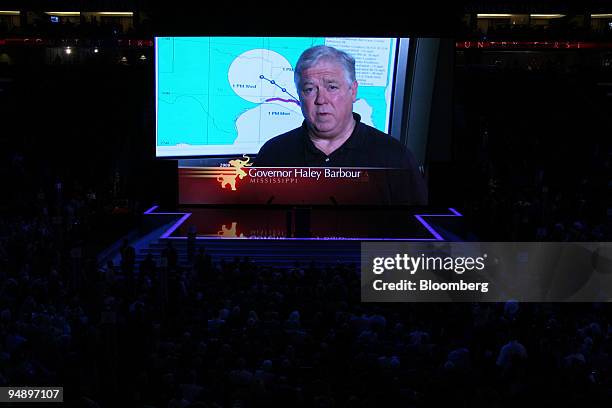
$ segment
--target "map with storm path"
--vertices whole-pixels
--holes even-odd
[[[157,156],[178,156],[255,154],[266,140],[300,126],[303,120],[297,91],[294,82],[294,67],[301,53],[312,45],[326,44],[343,50],[355,57],[357,80],[359,84],[354,110],[361,115],[362,121],[384,132],[388,132],[395,61],[396,40],[388,38],[264,37],[158,37],[155,42],[156,50],[156,84]]]

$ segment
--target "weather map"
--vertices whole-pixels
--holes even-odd
[[[356,74],[359,85],[354,111],[360,114],[363,122],[388,133],[395,62],[396,39],[385,38],[268,37],[157,37],[156,42],[156,64],[157,156],[214,156],[257,153],[262,144],[271,138],[300,126],[303,120],[297,91],[294,82],[294,67],[301,53],[311,46],[322,44],[333,46],[351,54],[356,59]]]

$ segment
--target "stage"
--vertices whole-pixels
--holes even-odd
[[[353,241],[370,240],[419,241],[451,241],[464,240],[466,235],[463,215],[454,208],[427,209],[404,207],[301,207],[184,207],[177,211],[165,211],[154,205],[143,214],[147,217],[166,216],[174,215],[177,219],[159,238],[176,240],[187,239],[190,233],[198,240],[272,240],[326,241],[333,240]]]

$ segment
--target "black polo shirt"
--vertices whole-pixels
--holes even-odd
[[[352,113],[357,123],[350,137],[337,149],[328,156],[317,148],[310,139],[308,130],[305,120],[300,127],[271,139],[264,144],[255,159],[254,165],[258,167],[367,167],[400,168],[410,167],[414,162],[412,155],[399,141],[376,129],[361,122],[360,114]]]
[[[388,169],[388,185],[383,195],[385,203],[423,205],[427,203],[427,190],[425,182],[419,170],[414,157],[408,148],[392,137],[376,129],[361,122],[360,114],[352,113],[357,123],[350,137],[337,149],[328,156],[316,147],[310,139],[308,130],[305,120],[302,126],[268,140],[261,148],[254,161],[254,167],[367,167]],[[402,169],[393,171],[391,169]]]

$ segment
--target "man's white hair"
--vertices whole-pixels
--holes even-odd
[[[355,60],[352,56],[345,52],[329,46],[323,45],[318,45],[307,49],[302,53],[297,62],[294,73],[294,81],[297,89],[299,90],[303,71],[312,67],[322,60],[328,60],[339,64],[343,69],[348,85],[351,86],[356,81],[355,64]]]

